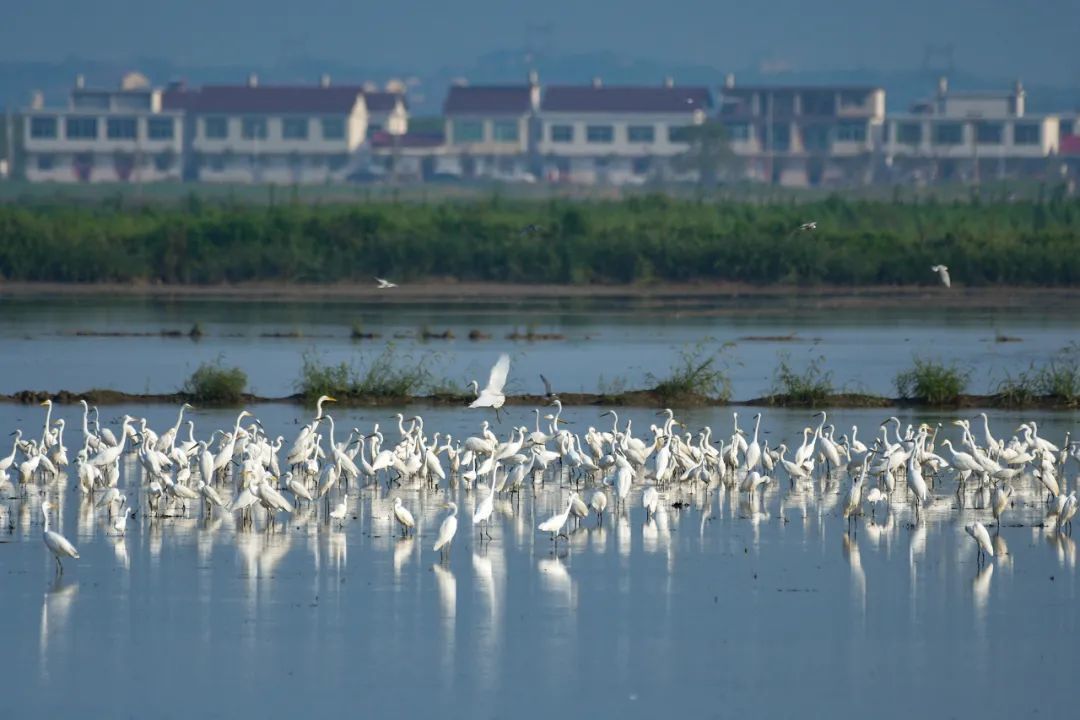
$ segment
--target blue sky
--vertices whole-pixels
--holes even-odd
[[[621,56],[675,63],[700,63],[723,69],[755,67],[766,61],[803,71],[851,68],[893,69],[919,66],[924,43],[954,43],[957,67],[984,75],[1080,85],[1080,2],[1061,0],[895,0],[891,2],[859,2],[855,0],[770,0],[766,2],[682,0],[548,0],[527,3],[502,0],[351,2],[344,0],[96,0],[90,3],[67,0],[6,1],[7,22],[0,23],[0,60],[58,60],[68,56],[119,60],[155,57],[191,65],[270,64],[298,56],[415,71],[463,65],[490,50],[524,48],[529,23],[551,25],[550,48],[557,55],[605,49]]]

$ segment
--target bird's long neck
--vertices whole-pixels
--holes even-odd
[[[45,422],[42,439],[43,445],[48,437],[48,433],[51,420],[52,404],[50,403],[47,407],[47,412]]]
[[[49,515],[47,509],[43,508],[42,510],[44,519],[44,528],[43,532],[47,534],[50,530],[50,520]]]

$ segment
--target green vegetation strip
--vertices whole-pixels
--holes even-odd
[[[767,284],[851,286],[933,284],[929,267],[940,262],[949,266],[954,282],[962,285],[1069,286],[1080,284],[1080,201],[1061,196],[1021,202],[894,202],[830,199],[802,204],[715,203],[649,195],[617,201],[509,200],[496,196],[481,200],[410,203],[388,201],[354,204],[257,206],[201,200],[194,196],[179,205],[147,205],[129,208],[118,202],[94,206],[49,202],[0,205],[0,277],[10,281],[199,284],[258,282],[327,283],[370,280],[376,274],[401,282],[452,277],[462,281],[575,284],[710,281]],[[816,220],[817,230],[798,231],[800,223]]]
[[[1044,364],[1004,380],[993,395],[967,394],[969,374],[958,367],[931,359],[915,357],[913,367],[898,374],[894,382],[900,396],[892,398],[835,389],[830,373],[822,369],[824,358],[813,358],[803,370],[792,366],[789,356],[782,355],[774,376],[772,394],[745,401],[731,401],[724,347],[712,348],[703,343],[682,351],[667,376],[647,375],[648,389],[626,390],[622,381],[602,382],[600,393],[559,393],[563,405],[676,407],[740,405],[764,405],[790,407],[1036,407],[1056,409],[1080,409],[1080,344],[1072,343]],[[447,380],[438,380],[430,369],[438,364],[438,354],[428,354],[416,359],[397,351],[391,343],[376,358],[361,357],[360,363],[327,365],[314,353],[305,354],[295,393],[284,397],[263,397],[247,392],[247,374],[239,368],[226,366],[220,357],[197,368],[178,392],[166,394],[135,394],[103,389],[75,392],[22,391],[0,399],[23,403],[40,402],[47,398],[61,404],[71,404],[83,399],[96,404],[189,402],[205,406],[233,406],[246,404],[291,402],[312,405],[320,395],[330,395],[343,404],[375,406],[416,403],[465,406],[474,395]],[[520,394],[506,396],[506,405],[542,405],[550,400],[542,395]]]

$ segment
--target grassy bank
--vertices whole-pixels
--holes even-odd
[[[389,201],[361,204],[259,206],[192,201],[184,205],[127,207],[107,203],[96,207],[42,203],[0,206],[0,276],[13,281],[199,284],[259,282],[321,283],[368,281],[376,274],[405,282],[443,277],[475,282],[544,283],[739,282],[759,284],[862,286],[933,284],[930,264],[948,264],[955,283],[963,285],[1072,286],[1080,283],[1080,201],[1064,199],[1007,203],[846,201],[836,198],[801,204],[705,203],[651,195],[619,201],[509,200],[494,196],[483,200],[411,204]],[[817,220],[817,231],[800,232],[795,229],[805,220]]]

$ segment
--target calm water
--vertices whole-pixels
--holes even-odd
[[[55,582],[52,558],[42,545],[38,492],[21,501],[11,486],[0,493],[0,604],[4,717],[263,717],[336,716],[459,717],[650,717],[673,713],[687,717],[813,717],[870,713],[875,717],[960,717],[1069,716],[1075,704],[1079,588],[1074,541],[1042,526],[1045,507],[1025,480],[997,541],[998,559],[980,571],[964,523],[988,520],[989,510],[958,509],[951,482],[935,488],[936,501],[917,526],[903,493],[848,538],[840,509],[847,482],[818,483],[800,492],[774,483],[755,506],[717,486],[667,489],[655,520],[646,521],[637,486],[627,510],[584,521],[557,552],[535,525],[565,503],[566,481],[552,479],[496,506],[491,541],[478,541],[468,523],[479,493],[459,487],[350,488],[353,512],[342,530],[307,508],[272,531],[239,529],[227,514],[150,520],[141,508],[123,540],[108,536],[104,517],[66,483],[44,489],[60,507],[61,528],[83,555]],[[1080,420],[1078,413],[991,413],[994,431],[1007,438],[1022,419],[1039,419],[1041,434],[1057,442]],[[292,436],[312,412],[286,404],[252,407],[270,434]],[[430,547],[449,498],[461,504],[463,521],[445,567]],[[429,432],[473,433],[482,416],[455,409],[423,410]],[[763,426],[771,445],[794,438],[810,419],[806,412],[767,411]],[[40,429],[42,408],[0,405],[0,432]],[[391,411],[334,410],[340,427],[381,425],[393,441]],[[396,493],[420,520],[416,540],[399,540],[388,515]],[[719,435],[731,434],[731,411],[708,410],[680,413],[691,429],[711,424]],[[174,421],[174,408],[154,406],[108,408],[103,421],[129,411],[161,429]],[[879,411],[848,411],[829,416],[842,429],[856,423],[871,437],[886,414]],[[594,408],[568,411],[574,432],[611,423]],[[196,412],[197,436],[233,423],[231,412]],[[120,483],[132,499],[138,496],[139,472],[128,458]],[[902,422],[949,422],[951,414],[902,412]],[[651,410],[626,410],[641,435],[656,418]],[[528,411],[513,407],[497,431],[532,420]],[[77,429],[80,412],[65,406],[56,411]],[[67,435],[68,448],[77,445],[78,430]]]
[[[1045,360],[1068,343],[1080,339],[1080,315],[1056,301],[1044,307],[996,311],[927,310],[924,305],[886,309],[821,309],[815,299],[711,301],[691,300],[656,305],[647,301],[525,300],[517,302],[237,302],[70,298],[52,299],[0,298],[0,393],[27,389],[76,390],[104,387],[132,392],[174,392],[199,364],[217,358],[246,369],[252,390],[269,397],[293,393],[305,353],[314,353],[327,362],[356,362],[379,355],[390,342],[403,361],[432,355],[431,367],[438,375],[464,386],[470,378],[484,379],[494,357],[504,349],[512,354],[511,392],[542,392],[538,374],[544,372],[561,391],[596,392],[599,388],[646,387],[649,375],[665,376],[684,349],[703,343],[712,348],[731,342],[724,354],[736,399],[756,398],[770,391],[779,357],[785,353],[797,371],[819,357],[839,388],[892,395],[895,374],[910,367],[915,355],[956,362],[971,370],[971,392],[990,392],[1004,376]],[[75,332],[187,332],[198,321],[206,335],[200,340],[155,337],[84,337]],[[563,341],[509,342],[506,335],[529,329],[563,335]],[[421,342],[415,339],[420,330],[452,331],[456,339]],[[351,341],[353,324],[381,336],[379,340]],[[475,343],[466,338],[474,328],[492,337]],[[995,343],[999,333],[1020,341]],[[794,334],[794,341],[761,340]],[[264,337],[300,333],[303,337]]]

